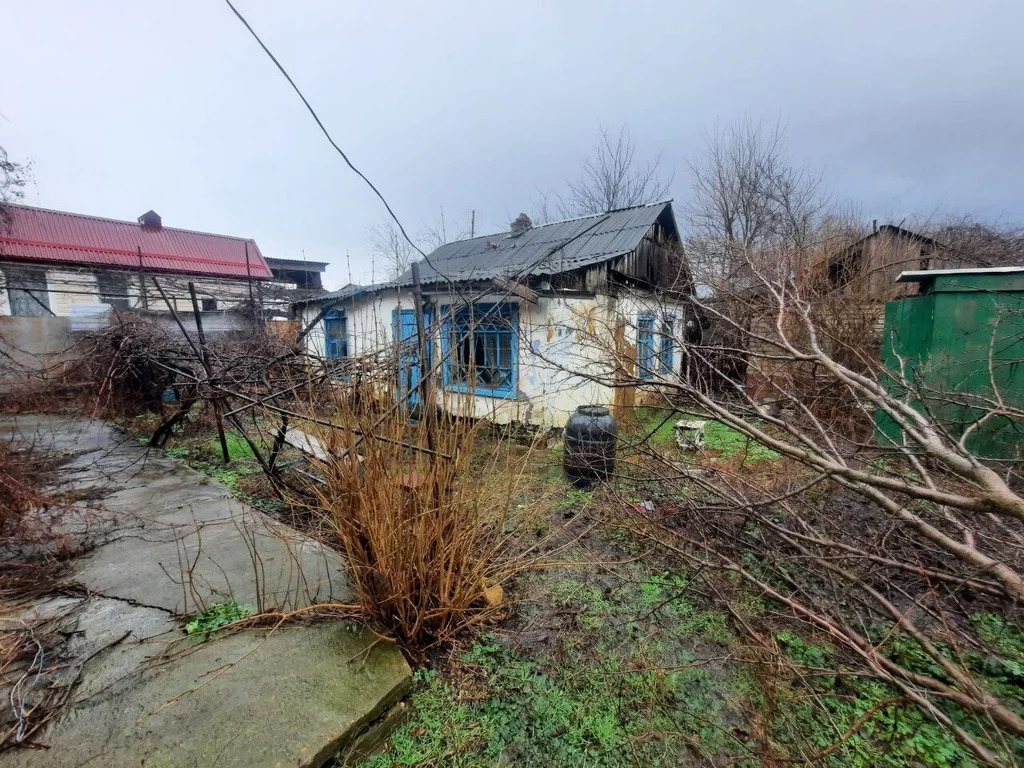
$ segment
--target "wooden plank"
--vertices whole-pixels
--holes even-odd
[[[501,276],[492,277],[492,282],[497,286],[516,295],[530,303],[536,304],[538,300],[539,294],[535,291],[520,283]]]
[[[320,462],[326,463],[330,460],[343,458],[347,455],[347,451],[336,453],[329,451],[316,436],[310,435],[295,427],[288,427],[284,435],[284,442]],[[275,435],[279,435],[279,428],[272,428],[271,433]],[[363,461],[363,457],[357,454],[357,461]]]

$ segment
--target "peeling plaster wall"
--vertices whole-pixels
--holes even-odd
[[[562,427],[579,405],[613,405],[615,389],[588,377],[610,381],[616,371],[614,330],[616,322],[625,324],[627,337],[636,348],[636,316],[642,307],[660,317],[668,310],[683,318],[684,305],[657,303],[652,295],[642,299],[631,293],[629,298],[618,300],[608,295],[555,297],[543,295],[535,304],[497,293],[476,299],[480,304],[504,300],[519,305],[518,359],[516,396],[511,398],[482,396],[443,391],[443,374],[439,373],[438,402],[450,411],[463,416],[488,419],[499,424],[519,423],[543,428]],[[413,308],[412,292],[383,291],[342,301],[336,308],[346,313],[350,355],[360,355],[387,348],[394,343],[393,310]],[[326,346],[321,323],[306,336],[307,351],[322,357]],[[426,293],[426,299],[437,315],[445,305],[462,302],[465,298],[444,293]],[[304,326],[313,320],[325,304],[316,303],[304,306],[301,316]],[[435,361],[441,353],[438,332],[429,338]],[[674,366],[677,373],[680,355],[674,355]]]

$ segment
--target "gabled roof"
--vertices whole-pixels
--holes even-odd
[[[428,260],[420,263],[422,282],[487,280],[497,276],[517,277],[552,275],[592,265],[630,253],[636,248],[652,225],[660,221],[670,233],[679,236],[670,201],[666,201],[616,210],[610,212],[536,226],[515,237],[506,232],[457,241],[443,245],[431,253]],[[410,270],[397,279],[396,284],[408,284],[412,278]]]
[[[909,239],[931,246],[937,245],[936,241],[932,238],[896,225],[888,224],[883,224],[873,232],[863,237],[859,240],[851,245],[849,249],[855,249],[866,241],[883,234],[888,234]]]
[[[0,229],[0,258],[76,266],[93,266],[206,276],[271,278],[271,273],[254,240],[166,227],[144,227],[140,223],[103,218],[7,203],[4,207],[10,224]]]

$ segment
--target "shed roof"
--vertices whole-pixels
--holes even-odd
[[[896,282],[900,283],[921,282],[942,276],[1010,274],[1017,273],[1024,273],[1024,266],[1010,266],[1006,267],[971,268],[904,271],[897,277]]]
[[[518,235],[505,232],[457,241],[440,246],[420,263],[422,282],[486,280],[499,276],[518,278],[558,274],[599,263],[629,253],[637,247],[651,226],[659,221],[674,234],[678,232],[670,200],[616,210],[609,212],[535,226]],[[411,282],[411,269],[397,279],[398,286]]]
[[[254,240],[168,227],[144,226],[138,222],[123,221],[21,205],[5,204],[10,224],[0,231],[0,257],[37,262],[78,266],[94,266],[211,276],[268,279],[273,276]]]
[[[351,299],[366,293],[372,293],[384,289],[394,287],[395,283],[381,283],[364,286],[353,284],[349,284],[340,289],[326,293],[317,294],[294,302],[293,306],[297,307],[328,302],[335,304],[347,299]]]
[[[291,270],[315,272],[325,272],[329,262],[310,261],[303,259],[293,259],[273,257],[268,257],[265,259],[270,268],[279,268]]]

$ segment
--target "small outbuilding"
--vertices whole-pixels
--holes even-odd
[[[957,438],[967,435],[965,445],[973,454],[989,458],[1021,460],[1024,456],[1024,266],[992,268],[903,271],[897,282],[917,285],[917,293],[886,303],[883,361],[889,374],[887,379],[890,392],[906,397],[917,408],[926,409]],[[877,422],[882,440],[902,443],[901,429],[884,415],[879,415]]]

